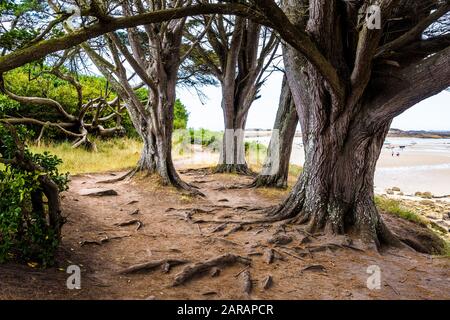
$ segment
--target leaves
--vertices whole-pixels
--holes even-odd
[[[59,242],[55,231],[48,226],[46,208],[39,178],[43,175],[47,175],[57,183],[60,191],[66,190],[68,181],[67,174],[60,174],[56,167],[61,163],[60,159],[47,153],[41,154],[33,154],[25,148],[25,160],[30,160],[39,165],[43,170],[27,171],[11,164],[7,164],[0,167],[0,263],[9,260],[18,258],[25,261],[30,261],[30,267],[37,267],[37,261],[44,266],[53,263],[53,256]],[[14,158],[17,147],[10,131],[0,124],[0,159],[6,160]],[[19,127],[17,131],[19,139],[24,139],[28,131]]]

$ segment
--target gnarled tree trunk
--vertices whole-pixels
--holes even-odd
[[[244,130],[249,110],[252,104],[258,97],[259,90],[266,79],[263,76],[272,62],[279,43],[275,34],[258,24],[240,17],[233,19],[226,19],[222,16],[218,16],[215,20],[216,30],[212,28],[208,29],[207,33],[210,45],[217,56],[215,60],[211,59],[207,49],[199,47],[199,53],[212,74],[218,78],[222,87],[222,105],[224,120],[224,130],[223,145],[219,162],[215,169],[215,173],[235,173],[248,175],[252,173],[245,160]],[[224,32],[229,29],[233,32]]]
[[[195,194],[202,195],[196,188],[182,181],[174,166],[172,158],[172,138],[175,100],[176,100],[176,87],[180,65],[185,58],[181,56],[182,37],[186,19],[178,19],[166,23],[151,25],[144,25],[142,31],[135,28],[128,29],[128,41],[130,45],[131,51],[117,33],[110,33],[106,39],[114,64],[113,65],[87,45],[82,46],[99,69],[110,81],[115,90],[123,95],[127,108],[136,130],[144,142],[144,146],[136,169],[125,176],[126,177],[138,171],[142,171],[148,174],[156,174],[164,185],[171,185]],[[146,3],[139,1],[134,3],[123,2],[122,7],[125,15],[132,15],[135,10],[139,12],[163,10],[164,3]],[[147,90],[147,99],[139,99],[135,89],[129,83],[128,71],[121,62],[124,57]],[[178,2],[177,6],[183,4]]]
[[[389,129],[390,122],[384,124],[372,132],[365,129],[365,122],[360,118],[341,131],[335,128],[322,131],[319,124],[315,122],[319,130],[304,136],[306,159],[302,174],[287,199],[271,214],[280,219],[297,218],[297,223],[307,223],[309,231],[313,232],[324,231],[334,234],[359,233],[360,237],[368,243],[372,242],[378,246],[383,242],[391,243],[395,240],[385,226],[378,212],[374,202],[374,174],[377,160]],[[315,121],[317,115],[313,115],[311,121]]]
[[[305,162],[302,173],[292,191],[285,201],[270,213],[275,219],[285,219],[294,218],[299,223],[307,223],[310,232],[326,231],[333,234],[356,233],[367,243],[371,243],[378,247],[382,242],[397,243],[396,239],[385,226],[374,203],[374,174],[377,161],[392,120],[376,123],[372,122],[369,113],[371,105],[370,99],[361,100],[356,108],[346,108],[345,102],[340,102],[332,93],[320,74],[296,52],[290,48],[285,48],[284,57],[289,83],[297,109],[303,134],[303,142],[305,150]]]
[[[298,121],[298,116],[286,77],[283,80],[279,105],[271,138],[268,149],[266,158],[261,172],[254,180],[250,186],[255,187],[265,187],[286,188],[289,171],[289,164],[292,146]]]
[[[363,13],[367,6],[344,6],[337,1],[319,2],[299,1],[285,1],[283,10],[290,19],[292,28],[305,31],[315,44],[311,50],[297,50],[287,44],[283,51],[286,73],[298,114],[303,136],[305,151],[305,162],[303,171],[292,191],[284,202],[270,212],[271,220],[290,219],[299,223],[306,223],[311,232],[324,231],[333,234],[351,233],[357,235],[367,243],[379,247],[381,243],[399,244],[398,240],[386,227],[374,203],[374,176],[376,164],[393,118],[420,101],[448,87],[448,75],[449,47],[445,44],[436,47],[437,54],[431,56],[424,53],[402,60],[402,55],[396,56],[402,62],[393,64],[377,58],[386,46],[390,48],[403,45],[403,39],[383,38],[383,28],[371,29],[367,23],[357,30],[353,29],[358,16],[358,9]],[[406,41],[421,41],[421,34],[433,20],[449,10],[448,4],[434,16],[428,8],[422,12],[425,17],[424,23],[419,23],[414,31]],[[393,27],[387,20],[405,8],[393,0],[381,4],[384,24]],[[346,10],[347,20],[343,23],[343,14]],[[304,10],[309,4],[309,11]]]

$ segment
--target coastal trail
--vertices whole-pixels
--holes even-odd
[[[200,198],[181,194],[175,189],[161,186],[151,178],[137,176],[131,180],[105,185],[96,182],[120,176],[121,172],[72,176],[69,191],[63,194],[63,215],[68,218],[63,230],[63,240],[57,256],[57,265],[46,270],[12,263],[0,265],[0,299],[249,299],[450,299],[450,262],[448,258],[429,255],[406,249],[387,248],[378,253],[364,250],[359,241],[345,237],[330,237],[321,234],[309,235],[302,226],[283,223],[245,225],[238,221],[261,218],[262,209],[275,205],[285,196],[286,192],[269,189],[228,189],[227,186],[251,182],[251,178],[231,175],[211,174],[209,169],[181,170],[182,179],[198,186],[206,197]],[[66,268],[70,265],[78,265],[81,269],[81,290],[69,290],[66,286],[67,275]],[[387,225],[395,231],[414,233],[413,229],[419,227],[390,215],[384,215]],[[366,286],[371,266],[378,266],[381,273],[381,287],[372,291]],[[102,196],[85,195],[89,190],[110,189],[118,193]],[[231,221],[222,223],[210,221]]]

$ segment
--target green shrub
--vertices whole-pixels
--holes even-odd
[[[40,177],[47,176],[57,184],[59,191],[67,190],[68,175],[59,173],[57,166],[61,163],[60,159],[47,153],[39,154],[33,154],[25,147],[23,152],[25,160],[40,166],[41,170],[26,170],[16,163],[8,163],[8,160],[14,159],[20,147],[16,145],[15,141],[10,131],[0,124],[0,160],[5,163],[0,169],[0,263],[14,259],[25,261],[35,261],[45,266],[52,264],[55,251],[59,243],[58,231],[49,224],[48,207],[42,188]],[[20,128],[17,137],[22,138],[26,132]]]

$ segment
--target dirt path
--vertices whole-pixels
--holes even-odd
[[[347,238],[329,239],[324,235],[307,236],[299,226],[275,224],[249,225],[227,235],[237,224],[227,224],[224,230],[212,232],[221,223],[193,223],[199,220],[228,220],[251,219],[261,215],[252,209],[275,205],[283,196],[282,192],[263,190],[224,190],[219,188],[249,179],[224,175],[210,175],[202,170],[184,172],[183,178],[198,185],[206,195],[205,199],[192,198],[169,188],[165,188],[147,179],[137,178],[130,182],[122,182],[111,185],[100,185],[96,183],[113,175],[84,175],[71,178],[70,191],[64,194],[63,205],[68,220],[63,230],[63,241],[58,256],[58,266],[47,270],[37,270],[11,263],[0,267],[0,299],[27,299],[31,298],[56,299],[256,299],[450,299],[450,264],[449,259],[429,256],[405,249],[390,249],[379,254],[359,251],[359,242],[351,243]],[[250,258],[252,266],[247,269],[253,281],[253,288],[250,294],[245,293],[243,275],[236,275],[245,268],[241,263],[222,267],[219,276],[212,277],[207,273],[180,286],[172,287],[175,276],[186,266],[176,266],[166,273],[160,268],[136,274],[118,275],[118,271],[135,264],[169,258],[199,262],[228,253]],[[73,264],[80,265],[82,272],[82,290],[68,290],[66,286],[66,267]],[[367,268],[372,265],[379,266],[381,273],[381,289],[369,290],[366,285],[368,276]],[[81,196],[86,190],[100,187],[111,188],[118,192],[117,196],[95,197]],[[137,224],[121,227],[116,225],[134,219],[140,220],[143,224],[137,231]],[[273,280],[273,286],[266,290],[262,288],[263,281],[269,274]],[[285,242],[292,238],[292,242],[278,246],[267,241],[278,234],[278,241]],[[274,262],[268,265],[266,251],[274,248],[275,256]],[[389,216],[387,223],[397,229],[402,222]],[[82,242],[95,240],[99,242],[107,236],[109,240],[100,244]],[[138,214],[130,215],[138,209]]]

